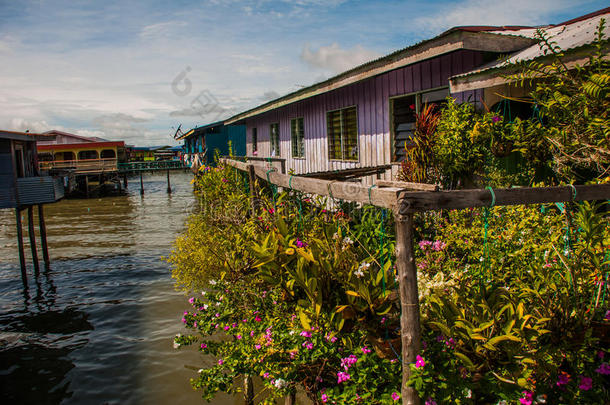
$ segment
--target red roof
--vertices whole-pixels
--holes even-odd
[[[41,145],[37,145],[38,151],[45,150],[74,149],[88,149],[104,147],[124,147],[124,141],[110,141],[108,142],[93,142],[85,143],[63,144],[55,144]]]

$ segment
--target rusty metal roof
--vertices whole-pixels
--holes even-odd
[[[534,28],[526,28],[514,31],[489,31],[487,32],[503,35],[514,35],[529,38],[537,38],[537,33],[540,29],[547,34],[556,45],[560,47],[562,51],[571,51],[590,44],[597,38],[597,29],[602,18],[607,20],[610,16],[610,8],[607,8],[560,24]],[[537,43],[533,45],[509,55],[506,59],[492,62],[476,70],[453,76],[451,81],[457,83],[459,79],[504,68],[518,62],[532,60],[548,55],[548,50]],[[606,31],[604,34],[606,41],[609,37]]]

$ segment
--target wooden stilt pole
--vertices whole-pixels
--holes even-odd
[[[141,185],[140,194],[143,195],[144,195],[143,177],[142,171],[139,172],[140,176],[140,187]]]
[[[15,207],[17,237],[19,254],[20,266],[23,284],[27,289],[27,278],[25,258],[24,250],[23,237],[22,223],[21,218],[21,210],[18,206],[16,209]]]
[[[170,171],[171,170],[167,169],[167,193],[170,194],[171,194],[172,190],[171,191],[170,176]]]
[[[401,307],[401,325],[402,359],[403,368],[401,393],[403,405],[420,405],[420,400],[414,388],[405,386],[411,374],[409,365],[414,363],[420,350],[421,340],[420,317],[417,278],[413,246],[413,214],[400,214],[401,204],[399,200],[396,216],[396,259],[398,272]]]
[[[127,173],[124,173],[123,178],[124,188],[127,189],[128,185]]]
[[[295,405],[296,403],[296,394],[293,392],[289,394],[289,395],[285,397],[285,401],[284,405]]]
[[[245,373],[244,378],[244,392],[243,390],[244,398],[244,404],[247,405],[254,405],[254,393],[253,382],[251,376]]]
[[[45,264],[45,269],[48,270],[50,266],[46,230],[46,226],[44,216],[43,204],[39,204],[38,206],[39,228],[44,262]]]
[[[39,266],[37,250],[34,223],[33,206],[29,205],[27,209],[28,213],[28,231],[31,251],[34,268],[36,278],[39,274]]]
[[[88,175],[85,175],[85,186],[86,198],[89,198],[89,186]]]

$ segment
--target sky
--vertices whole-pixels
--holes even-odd
[[[87,136],[96,136],[142,146],[174,144],[173,135],[179,125],[185,130],[222,119],[298,89],[318,82],[350,68],[439,34],[452,26],[467,25],[542,25],[561,22],[606,7],[607,2],[594,0],[512,0],[508,1],[470,0],[393,0],[371,1],[327,0],[206,0],[140,1],[0,0],[0,129],[39,132],[55,129]]]

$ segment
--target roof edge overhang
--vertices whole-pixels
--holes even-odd
[[[53,144],[37,145],[38,150],[49,150],[72,149],[87,149],[103,147],[125,147],[124,141],[110,141],[106,142],[101,142],[79,143],[75,143],[69,144],[70,143],[59,144]]]
[[[34,133],[24,132],[10,131],[0,130],[0,138],[5,139],[9,139],[23,141],[51,141],[57,138],[55,135],[51,135]]]
[[[438,36],[403,49],[340,74],[327,80],[289,94],[246,111],[229,118],[225,121],[225,125],[238,123],[243,120],[311,97],[318,95],[409,65],[462,49],[502,53],[513,52],[532,45],[536,41],[525,37],[485,32],[474,32],[457,30],[446,32]]]
[[[195,135],[200,132],[213,127],[224,125],[226,123],[223,121],[217,121],[212,123],[197,127],[191,129],[179,137],[174,139],[178,141],[194,135]]]
[[[514,83],[516,80],[511,80],[510,75],[516,73],[518,68],[514,65],[504,65],[475,72],[454,76],[449,79],[450,93],[456,93],[475,90],[492,87],[500,85]],[[591,43],[565,52],[563,59],[562,59],[567,68],[571,69],[576,67],[577,65],[581,66],[587,63],[591,56]],[[553,56],[546,56],[533,59],[530,61],[544,62],[546,61],[551,62]],[[610,50],[610,44],[607,43],[602,50],[607,53],[602,58],[610,61],[610,56],[608,53]]]

